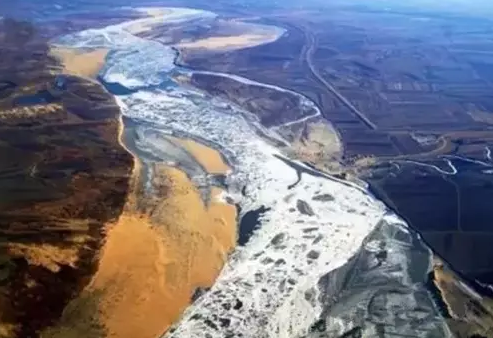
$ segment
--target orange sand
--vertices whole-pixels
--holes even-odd
[[[165,196],[159,196],[144,207],[146,216],[140,216],[130,211],[134,206],[129,206],[127,210],[109,230],[101,255],[98,271],[89,285],[80,296],[69,304],[58,326],[46,331],[42,338],[108,337],[127,338],[155,338],[164,332],[181,314],[189,304],[194,290],[198,287],[211,287],[236,242],[236,208],[220,201],[221,189],[213,189],[210,206],[205,206],[197,189],[184,173],[178,169],[155,165],[156,177],[153,182],[158,191],[165,191]]]
[[[199,236],[208,242],[209,249],[220,252],[222,257],[221,262],[226,256],[227,252],[234,248],[236,240],[236,209],[231,205],[221,202],[217,198],[222,191],[218,188],[213,188],[211,203],[206,207],[197,189],[189,179],[185,173],[175,168],[167,167],[163,167],[158,169],[163,178],[164,184],[169,190],[166,197],[159,208],[155,209],[153,216],[162,219],[162,224],[164,228],[169,228],[172,235],[181,235],[185,230],[187,233],[192,232],[195,236]]]
[[[54,47],[51,51],[52,55],[59,59],[63,67],[62,72],[65,73],[88,78],[95,78],[104,64],[107,53],[108,55],[108,50],[104,49],[99,49],[89,52],[80,52],[76,49]]]
[[[183,139],[172,137],[170,135],[169,139],[174,142],[179,144],[185,148],[191,155],[195,157],[198,162],[203,166],[206,171],[212,174],[224,174],[231,170],[231,169],[224,160],[220,153],[216,150],[207,146],[197,142],[191,139]]]
[[[47,243],[42,243],[36,244],[32,243],[10,242],[5,245],[8,251],[10,256],[17,257],[24,257],[30,265],[35,265],[44,267],[54,272],[59,272],[60,266],[67,265],[75,268],[80,257],[79,253],[80,247],[84,246],[92,238],[88,235],[89,227],[89,222],[85,220],[80,220],[75,219],[65,222],[59,221],[57,224],[59,230],[65,230],[66,234],[63,242],[69,245],[63,246]]]
[[[109,232],[107,242],[102,253],[99,270],[89,288],[90,291],[99,291],[101,296],[98,306],[100,316],[99,321],[103,323],[109,337],[132,337],[153,338],[158,336],[177,316],[177,311],[181,311],[188,302],[189,295],[183,290],[172,290],[168,284],[165,271],[168,264],[172,263],[169,250],[162,238],[163,234],[157,229],[150,227],[148,220],[125,214]],[[170,304],[176,305],[171,308]]]

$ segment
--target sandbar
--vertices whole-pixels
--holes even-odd
[[[230,36],[214,36],[189,42],[182,42],[176,45],[177,48],[190,49],[214,50],[215,51],[230,51],[252,47],[276,41],[280,35],[276,34],[240,34],[242,35]]]
[[[109,225],[105,243],[101,252],[98,271],[80,296],[69,304],[59,325],[46,331],[42,337],[54,338],[79,337],[155,338],[164,332],[176,321],[191,302],[195,289],[211,287],[236,243],[236,209],[222,199],[223,190],[213,187],[210,205],[205,207],[198,190],[183,171],[159,164],[154,164],[154,187],[165,194],[151,200],[140,215],[133,204],[126,206],[125,211],[114,224]]]
[[[61,72],[67,74],[88,78],[96,78],[96,77],[103,66],[108,53],[108,49],[98,49],[86,52],[81,52],[80,50],[76,49],[57,47],[51,47],[51,54],[61,62]]]
[[[215,174],[224,174],[228,173],[231,169],[227,163],[224,160],[221,154],[216,150],[205,145],[195,141],[191,139],[185,139],[173,137],[168,137],[171,141],[177,143],[185,148],[204,168],[208,173]]]

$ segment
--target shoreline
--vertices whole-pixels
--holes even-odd
[[[365,196],[360,196],[359,194],[355,194],[354,191],[349,191],[351,192],[346,191],[341,193],[349,195],[345,198],[348,198],[346,199],[356,198],[356,202],[361,202],[361,215],[356,215],[360,218],[364,218],[363,215],[367,215],[362,213],[367,211],[364,209],[366,208],[362,205],[369,199],[368,196],[373,197],[370,192],[366,189],[362,189],[355,184],[345,180],[341,180],[334,177],[323,172],[321,171],[317,170],[315,171],[317,175],[310,175],[310,179],[308,181],[309,183],[318,184],[327,188],[334,187],[339,188],[334,185],[335,182],[344,184],[345,186],[354,188],[350,190],[359,190],[359,192],[364,192]],[[302,201],[298,201],[303,203],[297,203],[303,207],[298,207],[298,209],[300,209],[304,210],[304,212],[300,211],[300,216],[296,215],[299,221],[300,220],[304,222],[304,218],[309,219],[311,218],[308,218],[314,216],[313,211],[310,207],[306,207],[307,203],[308,202]],[[348,248],[352,248],[354,246],[350,243],[346,243],[346,240],[341,237],[334,232],[335,233],[330,235],[334,237],[331,239],[327,239],[327,241],[333,240],[336,244],[341,246],[342,249],[342,247],[347,245]],[[263,231],[261,232],[267,232],[269,236],[270,235],[274,234],[276,231],[280,230],[276,228],[277,229],[273,229],[274,226],[284,225],[280,222],[275,224],[272,221],[269,225],[269,222],[264,222],[266,223],[262,225],[266,228],[261,230]],[[316,256],[317,257],[313,260],[317,260],[320,255],[322,254],[322,258],[318,261],[327,260],[327,264],[329,264],[330,263],[336,265],[340,263],[341,262],[333,262],[333,257],[329,257],[325,256],[328,255],[322,251],[320,252],[315,252],[315,254],[311,253],[313,254],[312,257]],[[119,116],[120,120],[121,126],[120,124],[121,129],[119,129],[119,138],[121,143],[124,144],[125,126],[122,117],[122,115]],[[359,238],[363,236],[363,235],[360,230],[359,232],[352,233],[348,232],[348,237],[352,234],[354,238],[351,238],[352,241],[359,240]],[[260,195],[263,194],[269,190],[265,189],[260,189],[265,187],[260,186],[259,190],[259,196],[251,195],[254,200],[257,197],[259,197],[259,203],[261,198]],[[304,253],[302,252],[300,253],[293,251],[293,257],[292,255],[293,261],[294,261],[300,258]],[[291,164],[296,164],[298,165],[305,170],[309,170],[309,168],[304,168],[305,166],[297,162],[300,162],[298,161],[294,161],[290,159],[286,159],[286,161],[291,162]],[[176,205],[182,207],[180,208],[187,207],[186,203],[183,203],[183,201],[188,201],[185,197],[183,200],[179,200],[176,204]],[[333,256],[335,256],[342,261],[344,260],[347,255],[347,253],[346,252],[342,253],[341,251],[340,256],[341,257],[337,257],[336,252],[337,254],[337,249]],[[353,215],[355,211],[351,211],[350,207],[348,209],[343,211],[347,212],[347,217],[354,217],[354,215]],[[293,238],[298,239],[299,236],[300,238],[300,234],[294,233],[290,233],[290,237],[289,235],[288,238]],[[324,210],[322,209],[326,206],[319,206],[321,214],[323,212],[328,212],[328,215],[332,215],[330,210]],[[343,231],[350,231],[344,227],[344,224],[340,223],[342,224],[337,224],[341,228],[337,230]],[[174,63],[176,63],[179,57],[179,51],[177,55],[175,58]],[[188,189],[189,188],[178,187],[180,188],[180,190],[184,191]],[[311,273],[314,273],[308,267],[305,269]],[[264,183],[266,182],[260,181],[264,178],[260,177],[262,178],[259,178],[259,182]],[[286,169],[282,166],[278,167],[282,170]],[[375,217],[377,217],[377,212],[380,212],[378,211],[379,210],[375,211]],[[314,190],[313,192],[313,196],[317,195],[317,194]],[[329,232],[332,230],[330,229],[324,229],[324,230]],[[298,246],[297,248],[295,245],[293,250],[298,250]],[[286,263],[282,261],[281,260],[279,264],[284,264]],[[260,173],[254,172],[255,175],[260,175]],[[288,243],[293,246],[293,241],[292,241]],[[317,244],[318,243],[324,238],[322,237],[321,236],[322,239],[318,240]],[[315,264],[311,260],[309,264]],[[326,179],[323,181],[319,178],[323,178],[322,177]],[[259,271],[263,268],[262,267],[258,267]],[[283,229],[286,231],[290,231],[290,229]],[[248,278],[253,276],[245,276],[245,278]],[[306,188],[303,193],[304,195],[306,192]],[[293,212],[289,212],[294,213],[296,212],[295,208]],[[135,159],[135,154],[131,154],[134,156],[134,161]],[[175,220],[176,219],[173,214],[173,219]],[[274,295],[276,291],[273,288]],[[282,212],[281,208],[276,210],[281,210],[281,211],[278,212]],[[328,243],[321,242],[325,245]],[[131,175],[135,175],[134,171]],[[300,192],[300,197],[302,193],[303,192]],[[273,165],[277,165],[274,162]],[[316,176],[319,179],[315,179]],[[293,217],[295,217],[295,214],[293,214]],[[337,222],[343,222],[338,220]],[[322,234],[325,236],[326,234],[327,233]],[[330,242],[330,245],[332,245],[332,242]],[[366,220],[367,218],[368,217],[364,217]],[[326,181],[331,181],[330,183]],[[273,154],[269,154],[269,156],[271,155]],[[284,182],[280,182],[280,184],[282,183]],[[287,206],[288,202],[286,202]],[[363,231],[365,230],[363,227]],[[366,237],[368,234],[364,236]],[[283,238],[282,236],[279,238]],[[319,244],[320,246],[323,244]],[[345,250],[347,251],[347,247]],[[302,249],[302,251],[304,250],[306,249]],[[171,225],[170,223],[169,228]],[[253,187],[256,188],[258,187]],[[296,189],[299,190],[301,189]],[[172,224],[175,225],[177,224]],[[301,242],[301,237],[300,240]]]
[[[130,189],[129,196],[135,192],[136,186],[135,186],[138,182],[140,178],[140,173],[143,167],[141,161],[136,154],[133,153],[130,149],[124,142],[125,130],[125,125],[123,121],[123,114],[120,107],[117,105],[119,110],[118,123],[118,142],[123,149],[129,153],[132,157],[134,162],[131,174],[130,183],[131,191]],[[102,84],[100,85],[104,88]]]
[[[153,194],[144,197],[140,193],[142,188],[141,173],[143,161],[125,142],[126,133],[123,110],[119,106],[117,137],[118,143],[132,158],[134,163],[129,181],[129,190],[122,212],[117,219],[107,224],[102,247],[98,253],[97,268],[88,285],[66,307],[62,316],[55,325],[43,331],[43,337],[64,338],[68,335],[79,337],[88,332],[92,337],[103,338],[112,335],[123,338],[133,338],[137,335],[146,338],[153,338],[168,330],[194,301],[193,296],[197,290],[211,288],[237,243],[237,216],[235,206],[227,203],[224,188],[211,186],[211,199],[208,205],[202,200],[195,185],[180,168],[154,161],[148,164],[152,172]],[[217,150],[199,142],[179,138],[199,150],[207,149],[216,154],[215,163],[207,163],[209,158],[191,154],[208,169],[232,170]],[[207,257],[207,264],[202,261],[203,257]],[[224,162],[218,165],[219,158]],[[142,258],[147,263],[141,263]]]

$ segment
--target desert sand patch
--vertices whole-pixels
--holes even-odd
[[[101,252],[99,268],[91,282],[77,299],[73,300],[66,309],[59,325],[46,331],[42,338],[103,337],[132,338],[155,338],[164,332],[181,314],[190,303],[195,289],[211,287],[236,242],[236,211],[234,206],[226,204],[221,200],[222,190],[213,188],[210,206],[204,205],[199,192],[184,172],[174,168],[156,164],[153,184],[156,189],[164,194],[149,201],[142,214],[135,212],[132,205],[127,206],[126,211],[115,224],[109,226],[105,244]]]
[[[51,54],[60,61],[62,67],[61,72],[67,74],[89,78],[95,78],[103,66],[108,52],[106,49],[98,49],[87,52],[82,52],[77,49],[54,47],[51,50]]]
[[[35,243],[11,242],[0,245],[0,249],[5,248],[11,257],[22,257],[31,265],[45,268],[55,273],[59,272],[62,266],[68,266],[72,268],[76,268],[81,259],[80,254],[80,249],[89,244],[92,238],[88,235],[90,230],[90,222],[87,220],[81,220],[74,219],[66,221],[57,220],[57,230],[64,234],[64,245],[58,245],[50,243]],[[30,234],[30,229],[25,229],[24,233],[26,236]],[[17,230],[18,233],[23,230]]]
[[[208,172],[212,174],[225,174],[231,170],[231,169],[228,165],[224,160],[221,154],[216,150],[191,139],[182,139],[173,137],[169,137],[170,141],[177,143],[185,148],[204,168]]]

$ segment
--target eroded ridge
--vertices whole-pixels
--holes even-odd
[[[0,19],[2,54],[0,62],[0,132],[2,136],[0,147],[0,238],[0,337],[37,337],[43,329],[53,324],[61,315],[67,303],[83,289],[95,271],[98,253],[104,239],[103,228],[121,215],[129,187],[132,158],[118,142],[119,110],[113,97],[92,81],[60,73],[61,65],[49,55],[49,45],[29,23]]]

